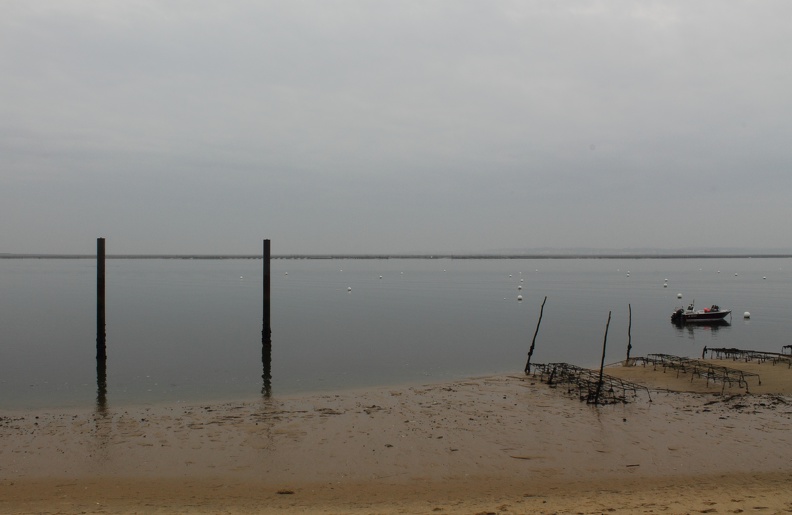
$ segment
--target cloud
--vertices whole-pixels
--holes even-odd
[[[74,250],[99,230],[124,242],[125,251],[243,251],[266,232],[279,236],[284,251],[476,250],[507,247],[528,224],[538,236],[525,239],[533,246],[695,246],[701,236],[695,228],[666,229],[674,215],[688,220],[704,212],[729,224],[714,230],[713,245],[776,246],[792,188],[790,139],[789,5],[781,1],[747,5],[739,2],[395,2],[141,2],[124,4],[101,2],[12,2],[0,23],[0,94],[6,100],[0,108],[0,226],[4,234],[2,251]],[[26,235],[50,231],[43,211],[62,220],[68,229],[43,243]],[[102,207],[92,207],[97,194],[107,199]]]

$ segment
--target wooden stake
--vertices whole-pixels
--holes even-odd
[[[631,306],[632,305],[628,304],[629,313],[628,332],[628,340],[627,353],[626,357],[625,366],[629,366],[630,354],[632,348],[631,341]]]
[[[544,306],[548,296],[545,296],[540,310],[540,315],[533,338],[528,354],[528,358],[525,367],[524,371],[526,375],[530,374],[530,364],[533,352],[534,352],[536,338],[537,336],[542,319]]]
[[[594,405],[598,404],[599,397],[601,389],[603,382],[603,373],[604,365],[606,350],[607,337],[609,324],[611,320],[611,312],[609,311],[608,319],[606,325],[600,368],[598,382],[595,394],[594,401]]]

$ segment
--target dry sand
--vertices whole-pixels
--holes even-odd
[[[792,513],[792,370],[782,365],[730,362],[729,366],[749,367],[761,374],[762,386],[750,384],[751,396],[734,387],[721,394],[721,384],[705,386],[703,380],[641,367],[611,367],[606,372],[658,388],[697,393],[675,393],[653,389],[650,400],[644,393],[628,404],[593,407],[568,395],[564,387],[553,388],[520,374],[472,379],[450,383],[270,399],[214,405],[117,408],[89,411],[0,412],[0,513],[472,513]]]

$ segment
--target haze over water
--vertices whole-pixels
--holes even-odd
[[[623,360],[627,346],[628,304],[632,305],[632,356],[658,352],[699,357],[704,346],[746,348],[776,352],[792,341],[792,258],[699,258],[691,259],[273,259],[272,263],[272,395],[445,380],[492,373],[522,373],[543,298],[548,297],[533,359],[537,363],[563,361],[585,366],[598,365],[608,312],[612,311],[606,364]],[[107,261],[107,402],[111,405],[248,399],[262,395],[262,261],[253,259],[195,260],[184,259],[112,259]],[[1,259],[0,268],[0,409],[62,406],[92,406],[96,401],[96,263],[89,259]],[[699,307],[717,304],[734,312],[728,327],[677,327],[668,321],[674,307],[694,300]],[[752,312],[750,320],[743,320],[744,311]]]

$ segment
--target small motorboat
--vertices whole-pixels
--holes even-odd
[[[686,309],[682,308],[678,308],[672,313],[671,318],[672,322],[685,323],[719,322],[724,320],[725,317],[731,314],[731,310],[727,310],[721,309],[717,304],[707,308],[696,310],[692,302]]]

